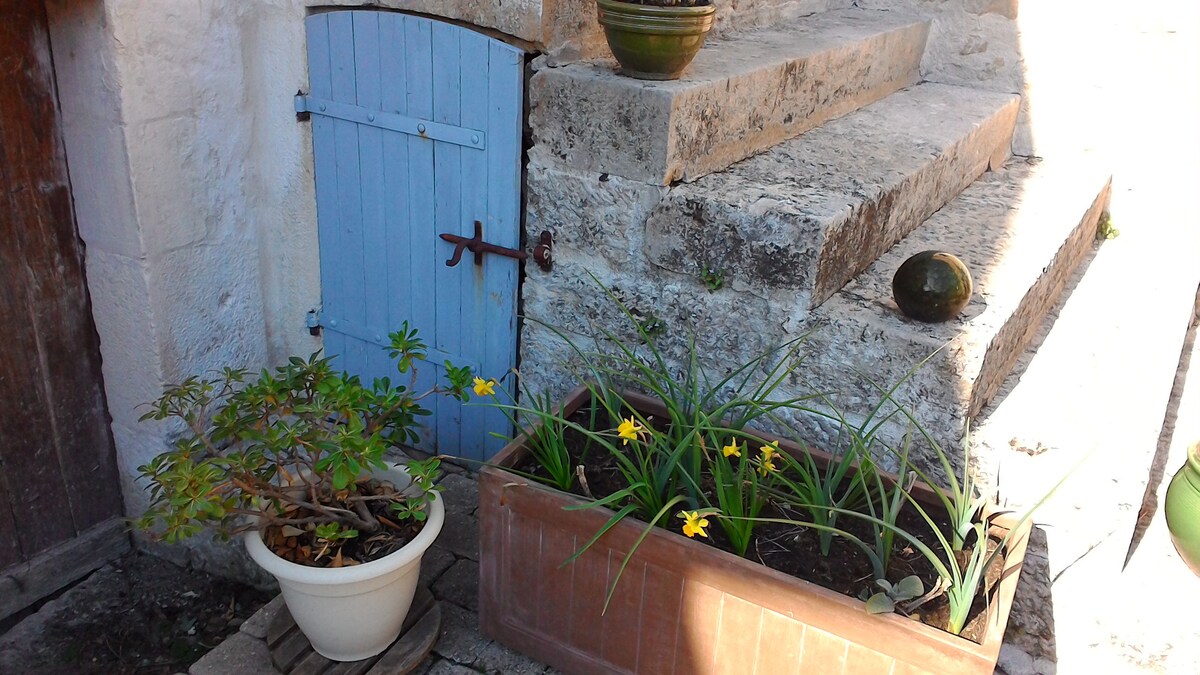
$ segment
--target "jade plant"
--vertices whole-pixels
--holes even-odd
[[[224,537],[260,527],[266,543],[278,555],[299,564],[335,567],[367,562],[396,550],[418,532],[437,489],[438,458],[407,462],[409,485],[395,485],[372,477],[372,472],[386,468],[385,453],[396,445],[418,441],[419,418],[431,414],[420,402],[431,395],[448,395],[464,401],[471,382],[471,370],[444,363],[446,383],[417,391],[417,365],[426,358],[426,345],[406,323],[390,337],[389,353],[404,384],[380,377],[367,387],[358,377],[337,371],[319,352],[306,359],[294,357],[273,372],[265,370],[252,379],[245,370],[227,369],[213,378],[192,377],[166,389],[141,420],[179,420],[184,428],[171,449],[138,468],[150,493],[150,506],[137,524],[168,542],[177,542],[211,528]]]

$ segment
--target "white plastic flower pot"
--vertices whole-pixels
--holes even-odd
[[[318,653],[334,661],[357,661],[381,653],[397,638],[416,591],[422,557],[441,531],[444,521],[444,505],[436,492],[424,526],[414,540],[386,557],[360,565],[335,569],[310,567],[289,562],[275,555],[263,542],[259,530],[250,531],[243,535],[247,551],[257,564],[277,578],[286,604],[296,623]],[[402,487],[410,481],[402,466],[394,465],[380,476]]]

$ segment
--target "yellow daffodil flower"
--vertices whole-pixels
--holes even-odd
[[[638,434],[644,431],[644,428],[636,423],[632,417],[623,420],[617,429],[618,436],[623,439],[623,445],[627,445],[629,440],[637,440]]]
[[[707,538],[707,534],[703,529],[709,525],[709,520],[700,516],[698,512],[690,512],[682,511],[677,515],[685,520],[682,530],[683,533],[690,538],[694,538],[696,534]]]
[[[764,476],[770,472],[774,472],[778,470],[774,463],[774,457],[779,455],[778,440],[767,445],[763,445],[760,449],[761,453],[759,471]]]
[[[494,388],[497,384],[494,379],[485,380],[480,377],[474,377],[473,381],[474,385],[473,389],[475,394],[478,396],[487,396],[494,395]]]
[[[736,441],[733,441],[732,443],[723,447],[722,450],[724,457],[741,457],[741,451]]]

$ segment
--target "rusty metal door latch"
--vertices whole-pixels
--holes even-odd
[[[552,236],[549,231],[543,230],[540,235],[538,244],[533,251],[533,257],[535,261],[542,270],[548,272],[552,269]]]
[[[521,250],[503,247],[482,240],[482,221],[475,220],[474,225],[474,236],[469,238],[447,233],[438,234],[442,240],[455,244],[455,248],[452,257],[446,261],[446,266],[456,266],[461,260],[464,250],[470,250],[474,255],[475,265],[482,266],[484,253],[491,253],[520,260],[527,260],[531,254]],[[535,249],[533,257],[540,267],[545,270],[550,270],[550,237],[548,232],[543,232],[541,236],[539,246]]]

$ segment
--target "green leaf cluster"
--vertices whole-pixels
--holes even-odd
[[[318,540],[333,542],[379,531],[380,524],[363,505],[377,495],[359,494],[360,480],[372,472],[386,468],[385,455],[394,446],[418,442],[419,421],[431,412],[420,404],[427,396],[443,394],[463,399],[471,378],[471,370],[446,364],[447,384],[417,392],[417,365],[425,360],[427,346],[406,323],[390,336],[388,351],[404,384],[395,384],[386,376],[366,385],[356,376],[337,371],[318,351],[308,358],[292,357],[283,366],[249,377],[247,371],[227,368],[213,378],[192,377],[166,388],[140,420],[176,421],[183,427],[172,448],[138,468],[150,497],[150,506],[136,524],[173,543],[212,528],[223,536],[274,524],[312,529]],[[437,458],[407,464],[412,483],[397,494],[391,510],[401,519],[424,521],[440,470]]]

